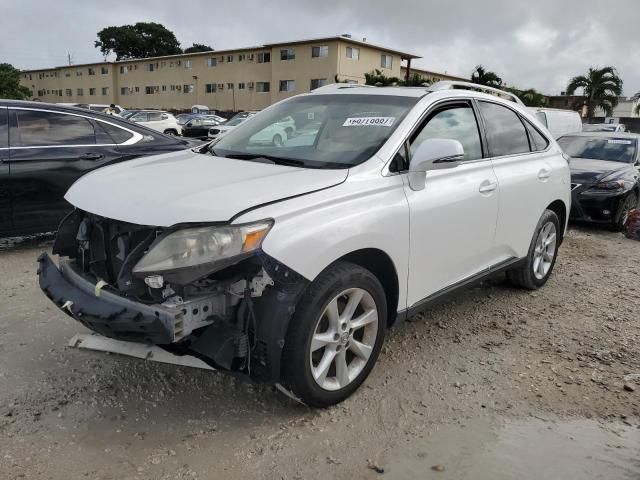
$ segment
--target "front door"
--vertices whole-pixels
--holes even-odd
[[[498,183],[490,160],[485,159],[476,113],[470,101],[459,101],[442,105],[428,115],[422,126],[410,138],[409,157],[424,140],[432,138],[453,139],[461,142],[465,151],[464,161],[459,167],[428,172],[424,190],[414,191],[407,184],[406,191],[409,204],[411,225],[409,265],[408,305],[413,306],[421,300],[434,295],[445,289],[486,270],[496,262],[493,247],[498,208]]]
[[[62,219],[73,207],[64,200],[64,195],[69,188],[80,176],[120,157],[118,148],[101,129],[96,129],[96,125],[92,119],[75,114],[24,108],[9,108],[10,138],[9,160],[11,175],[11,186],[13,202],[13,226],[15,231],[21,234],[35,233],[55,230]]]

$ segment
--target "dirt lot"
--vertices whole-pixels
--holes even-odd
[[[37,253],[51,247],[30,242],[0,254],[0,479],[100,479],[395,478],[607,478],[640,478],[640,378],[634,381],[630,374],[640,374],[640,243],[600,230],[572,229],[561,249],[554,276],[543,290],[533,293],[512,289],[499,280],[480,286],[392,331],[376,368],[362,389],[342,405],[323,411],[311,410],[290,400],[272,388],[245,383],[216,373],[67,348],[67,340],[84,328],[57,311],[37,288],[35,274]]]

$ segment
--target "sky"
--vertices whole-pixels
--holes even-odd
[[[21,69],[42,68],[67,64],[68,52],[76,64],[103,60],[100,51],[93,46],[98,31],[107,26],[151,21],[161,23],[174,32],[184,48],[195,42],[222,49],[349,33],[358,38],[424,57],[412,63],[415,67],[467,77],[478,63],[500,75],[507,84],[521,88],[534,88],[546,94],[558,94],[565,89],[570,78],[585,73],[590,66],[615,66],[624,82],[624,94],[630,96],[640,91],[640,0],[319,0],[189,0],[185,1],[145,0],[0,0],[0,63],[7,62]]]

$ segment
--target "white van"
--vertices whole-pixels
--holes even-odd
[[[566,134],[578,132],[582,131],[582,120],[578,112],[570,110],[533,107],[529,107],[530,111],[535,114],[536,118],[549,130],[556,139]]]

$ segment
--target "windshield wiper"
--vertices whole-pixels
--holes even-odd
[[[275,156],[255,154],[229,154],[222,157],[227,158],[244,160],[253,161],[264,163],[269,163],[290,166],[305,166],[305,162],[301,160],[286,158],[279,157]]]

